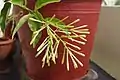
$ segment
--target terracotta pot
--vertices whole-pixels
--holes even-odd
[[[9,55],[11,55],[9,54],[13,51],[14,41],[13,39],[8,39],[0,38],[0,60],[4,59]]]
[[[12,34],[11,36],[12,32],[11,34],[12,22],[13,21],[11,21],[6,25],[5,34],[4,32],[4,37],[0,38],[0,60],[3,59],[5,59],[9,54],[10,56],[10,54],[13,50],[14,49],[15,39],[11,39]]]
[[[41,68],[42,62],[41,58],[42,60],[43,55],[41,55],[37,58],[35,58],[36,51],[36,47],[34,50],[29,44],[31,39],[31,34],[32,34],[27,24],[26,24],[20,29],[18,33],[22,46],[23,55],[25,56],[27,72],[31,79],[32,78],[34,80],[80,80],[80,78],[84,76],[87,72],[89,68],[89,64],[90,54],[92,49],[94,38],[95,33],[96,31],[99,13],[100,12],[101,0],[66,0],[61,1],[63,2],[48,5],[44,7],[44,8],[40,10],[41,12],[42,14],[43,12],[44,17],[52,16],[55,14],[57,18],[59,18],[61,19],[67,16],[71,17],[67,20],[64,22],[68,23],[71,21],[78,19],[82,19],[81,20],[79,23],[75,24],[76,26],[80,25],[87,24],[89,29],[90,29],[90,35],[87,36],[87,40],[88,40],[86,45],[82,46],[81,46],[83,54],[84,52],[86,56],[84,58],[80,56],[77,56],[79,59],[85,65],[82,67],[78,66],[80,67],[78,69],[74,69],[71,65],[73,64],[71,62],[70,64],[70,71],[67,71],[66,66],[67,65],[61,65],[61,55],[59,55],[59,59],[57,60],[57,64],[52,64],[51,67],[44,66],[46,67],[42,68],[42,66]],[[35,4],[33,0],[27,0],[29,1],[28,5],[30,8],[34,8],[31,5]],[[46,33],[43,33],[42,40],[41,38],[40,43],[46,35]],[[59,48],[60,51],[63,51],[63,48]]]
[[[11,39],[11,30],[12,26],[10,25],[12,25],[12,21],[10,22],[9,22],[6,28],[4,35],[4,37],[0,38],[0,74],[7,73],[9,73],[10,69],[11,68],[9,68],[12,62],[12,55],[14,54],[15,46],[15,39]]]
[[[10,71],[10,67],[12,60],[11,62],[13,53],[14,47],[14,41],[15,40],[11,39],[0,38],[0,74],[3,74],[11,72]]]

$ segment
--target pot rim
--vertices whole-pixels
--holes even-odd
[[[3,38],[0,38],[1,39],[3,39],[3,41],[0,41],[0,45],[5,45],[12,44],[15,40],[16,39],[12,39],[8,38],[9,39],[5,38],[7,39]],[[5,39],[5,40],[4,41],[4,39]]]

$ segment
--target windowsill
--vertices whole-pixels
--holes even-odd
[[[111,6],[109,5],[102,5],[102,7],[116,7],[114,8],[120,7],[120,5]]]

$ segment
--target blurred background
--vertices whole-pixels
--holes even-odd
[[[118,80],[120,80],[120,68],[119,70],[120,66],[120,0],[104,0],[102,4],[101,12],[100,15],[98,24],[98,28],[97,33],[95,37],[94,47],[92,52],[91,59],[98,65],[103,69]]]

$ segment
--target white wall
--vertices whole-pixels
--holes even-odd
[[[100,16],[98,29],[95,40],[94,48],[92,53],[94,54],[91,55],[92,59],[93,60],[106,71],[111,75],[117,79],[115,80],[120,80],[120,14],[119,16],[120,12],[120,7],[102,7]]]
[[[3,6],[4,5],[3,0],[0,0],[0,12]],[[0,28],[0,37],[2,37],[2,33]]]
[[[3,0],[0,0],[0,12],[3,6],[4,5]]]

